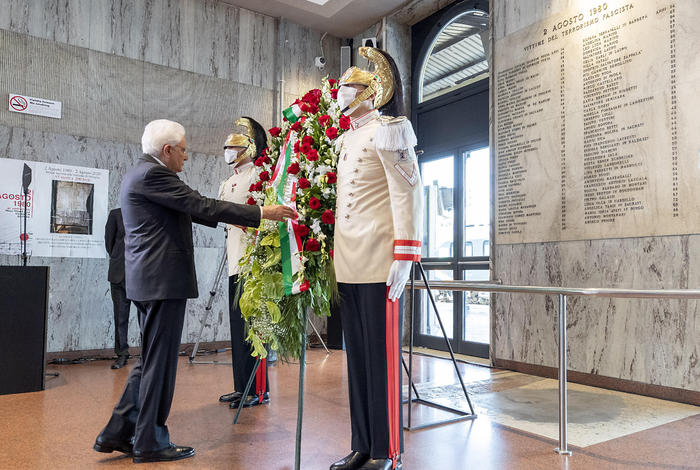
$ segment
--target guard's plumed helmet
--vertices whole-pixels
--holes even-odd
[[[395,63],[389,54],[379,49],[370,47],[361,47],[358,52],[375,66],[372,72],[353,66],[346,70],[339,80],[339,86],[348,85],[362,85],[367,86],[346,109],[350,109],[374,94],[374,108],[379,110],[392,101],[402,101],[400,79],[397,72]]]
[[[243,126],[245,129],[245,133],[233,133],[228,135],[224,144],[224,148],[229,147],[247,147],[246,151],[241,153],[234,162],[236,164],[247,157],[256,158],[259,152],[267,147],[267,136],[265,130],[258,122],[251,118],[243,116],[235,121],[235,126]]]

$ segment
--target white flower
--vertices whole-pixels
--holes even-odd
[[[319,234],[318,232],[317,239],[320,241],[322,241],[326,239],[326,235],[322,232],[320,232]]]
[[[320,220],[316,218],[310,227],[315,234],[317,234],[321,233],[321,231]]]
[[[333,192],[331,188],[329,187],[327,187],[322,189],[322,193],[325,198],[327,198],[333,194]]]

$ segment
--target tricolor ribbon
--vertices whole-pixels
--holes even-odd
[[[297,294],[308,289],[308,283],[301,283],[298,274],[301,269],[301,241],[294,230],[297,224],[294,220],[289,219],[278,223],[278,228],[280,236],[280,241],[284,290],[285,295]],[[271,179],[271,186],[276,187],[277,203],[288,206],[296,210],[296,201],[297,179],[295,175],[288,174],[287,169],[291,163],[292,150],[297,138],[296,132],[289,130],[281,149],[280,156]]]
[[[301,116],[302,112],[301,108],[296,104],[289,107],[282,111],[284,117],[291,123],[295,123],[299,118]]]

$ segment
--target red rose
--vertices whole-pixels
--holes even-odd
[[[249,197],[247,201],[247,204],[252,205],[256,205],[256,201],[253,197]]]
[[[281,133],[281,129],[278,127],[273,127],[269,129],[269,132],[271,136],[276,137],[280,135]]]
[[[262,181],[257,181],[259,182],[255,183],[254,188],[255,191],[262,191],[263,189],[263,185]]]
[[[300,121],[296,121],[291,127],[291,130],[295,132],[299,132],[301,129],[301,123]]]
[[[299,289],[300,289],[301,293],[310,289],[310,284],[308,280],[304,280],[303,284],[302,282]]]
[[[311,104],[310,106],[309,104],[309,113],[311,114],[315,114],[319,112],[319,107],[316,105],[315,104]]]
[[[308,136],[304,136],[302,140],[302,144],[304,145],[308,144],[310,146],[314,146],[312,145],[316,142],[315,141],[312,136],[310,136],[306,135]]]
[[[334,214],[332,210],[328,209],[329,210],[326,210],[322,213],[321,218],[322,222],[326,224],[334,224],[335,220],[335,218]]]
[[[261,151],[261,155],[265,156],[268,155],[269,151],[269,148],[267,147],[265,148]]]
[[[337,100],[338,89],[336,88],[332,88],[334,89],[330,89],[330,94],[332,99]]]
[[[294,145],[293,147],[294,153],[299,153],[300,148],[300,144],[298,140],[297,140]]]
[[[313,89],[308,92],[302,97],[302,101],[311,105],[316,105],[320,102],[321,96],[321,90],[319,89]]]
[[[304,143],[301,145],[300,152],[304,154],[308,154],[309,153],[311,149],[311,145],[307,144],[308,143]]]
[[[263,165],[263,159],[262,157],[259,157],[254,161],[254,165],[259,167]]]
[[[337,82],[337,80],[333,79],[329,79],[328,82],[329,80],[329,84],[332,88]]]
[[[315,161],[318,160],[319,157],[318,152],[316,149],[310,149],[310,151],[306,154],[307,158],[307,160],[311,161]]]
[[[259,176],[260,181],[268,181],[270,177],[269,173],[268,171],[264,171],[260,173]]]
[[[318,119],[319,124],[323,127],[327,127],[330,123],[331,119],[329,115],[325,114],[322,114]]]
[[[295,225],[294,227],[294,231],[296,235],[300,238],[304,238],[305,237],[309,234],[310,230],[308,226],[304,225]]]
[[[305,178],[300,178],[298,182],[299,186],[299,188],[304,189],[306,189],[310,187],[311,185],[309,181]]]
[[[325,132],[327,137],[331,139],[332,140],[338,137],[338,132],[337,128],[333,127],[329,127]]]
[[[321,207],[321,203],[319,199],[315,197],[312,197],[309,201],[309,206],[310,208],[315,210],[320,208]]]
[[[311,109],[310,105],[309,105],[306,103],[302,103],[300,107],[302,111],[303,112],[308,113]]]
[[[299,164],[296,161],[288,166],[287,171],[288,174],[297,174],[300,170]]]
[[[334,251],[332,248],[330,251],[329,249],[329,254],[332,260],[334,257]]]
[[[347,116],[344,115],[340,117],[339,122],[339,127],[344,130],[346,130],[350,128],[351,123],[351,119]]]
[[[271,159],[267,156],[263,156],[265,157],[261,157],[263,158],[263,162],[267,164],[271,163]]]
[[[311,252],[315,252],[320,250],[320,243],[314,238],[310,238],[306,241],[305,246],[305,250]]]
[[[303,115],[299,118],[299,121],[303,124],[306,120],[307,117]]]
[[[251,192],[255,191],[256,184],[251,184],[249,188],[249,192]]]
[[[330,184],[335,184],[337,181],[337,174],[334,172],[328,172],[326,173],[327,183]]]

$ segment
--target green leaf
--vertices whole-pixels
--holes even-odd
[[[267,307],[269,313],[274,323],[278,323],[281,319],[281,313],[279,308],[276,303],[270,301],[266,301],[265,303]]]

